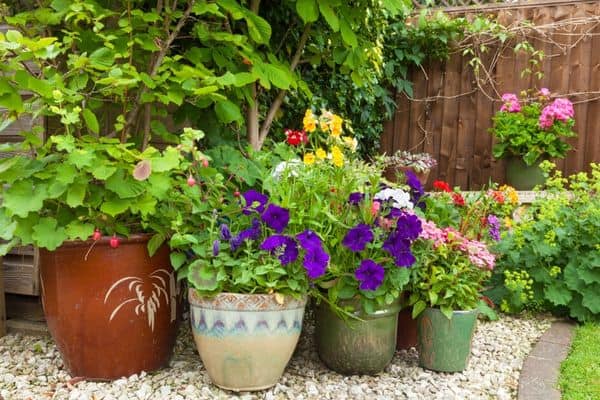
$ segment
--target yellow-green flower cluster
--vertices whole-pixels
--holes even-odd
[[[529,300],[533,300],[533,296],[534,297],[532,288],[533,282],[527,271],[516,271],[504,270],[504,276],[505,280],[504,280],[506,288],[511,291],[520,293],[520,298],[521,302],[525,303]]]

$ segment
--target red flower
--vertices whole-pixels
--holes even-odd
[[[451,192],[451,189],[447,183],[443,181],[437,180],[433,182],[433,187],[436,189],[446,192]]]
[[[456,193],[456,192],[451,194],[455,205],[460,206],[465,206],[465,201],[463,197],[460,193]]]
[[[503,193],[500,191],[493,191],[492,194],[492,196],[495,200],[497,202],[500,204],[503,204],[505,200],[504,197]]]
[[[286,139],[287,143],[293,146],[297,146],[302,143],[307,143],[308,141],[308,137],[305,131],[303,130],[294,130],[288,129],[285,131]]]

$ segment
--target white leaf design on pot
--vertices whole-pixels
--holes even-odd
[[[174,276],[165,269],[159,269],[148,275],[151,285],[150,294],[145,289],[144,281],[141,277],[130,276],[122,278],[115,282],[108,290],[104,298],[104,304],[106,304],[111,294],[115,290],[124,284],[132,294],[134,296],[125,300],[115,307],[110,315],[109,322],[115,317],[124,306],[131,303],[135,304],[134,310],[136,315],[145,314],[147,315],[149,327],[154,330],[155,315],[161,305],[163,297],[166,305],[170,305],[171,321],[176,320],[176,286]]]

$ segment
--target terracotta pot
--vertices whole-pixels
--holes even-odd
[[[189,295],[192,331],[200,357],[213,383],[222,388],[235,391],[252,391],[266,389],[277,383],[292,355],[300,335],[307,297],[297,300],[287,297],[279,303],[275,295],[222,293],[210,298],[199,296],[196,290],[190,288]]]
[[[60,352],[66,368],[73,377],[103,380],[120,378],[144,371],[151,371],[165,366],[171,357],[177,332],[181,304],[174,272],[170,264],[168,247],[162,246],[151,259],[146,248],[149,236],[141,235],[121,240],[118,248],[110,248],[108,236],[95,242],[67,242],[54,251],[40,250],[40,274],[43,306],[49,330]]]
[[[398,319],[398,325],[396,345],[396,349],[400,350],[404,350],[413,347],[417,347],[417,320],[412,318],[412,307],[408,307],[403,309],[399,312]]]
[[[396,183],[396,175],[404,176],[404,172],[409,171],[413,172],[418,178],[422,185],[426,184],[430,173],[430,169],[420,172],[418,172],[411,167],[407,166],[392,166],[387,168],[384,172],[384,176],[389,180]]]

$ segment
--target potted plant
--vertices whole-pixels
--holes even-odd
[[[505,199],[500,197],[500,191],[483,191],[471,198],[463,196],[459,191],[452,191],[445,182],[436,181],[433,186],[442,190],[427,197],[421,223],[422,231],[414,247],[417,261],[411,269],[410,292],[409,301],[413,308],[412,317],[417,318],[419,365],[436,371],[451,372],[461,371],[466,368],[470,354],[471,342],[477,318],[478,309],[485,308],[480,301],[481,291],[494,266],[495,258],[488,248],[488,242],[500,240],[501,217],[492,213],[499,213],[505,203]]]
[[[205,74],[206,68],[181,55],[182,47],[177,41],[180,32],[205,11],[193,9],[193,1],[157,7],[124,12],[120,2],[91,2],[84,5],[72,1],[40,3],[38,9],[4,18],[12,27],[0,35],[0,104],[3,108],[0,131],[21,117],[33,120],[31,129],[22,132],[23,143],[5,145],[1,151],[14,151],[16,156],[0,161],[0,236],[8,242],[1,244],[0,254],[17,244],[33,244],[42,248],[40,257],[42,299],[51,333],[71,375],[105,380],[165,366],[171,353],[177,326],[177,287],[166,246],[161,246],[182,221],[180,214],[189,209],[202,210],[198,175],[211,173],[205,157],[195,149],[202,133],[187,129],[187,137],[179,137],[186,123],[176,123],[178,107],[203,100],[201,82],[182,79],[181,70],[189,74]]]
[[[503,104],[498,112],[493,116],[493,126],[490,131],[496,139],[496,143],[493,148],[493,155],[497,158],[507,158],[506,177],[507,183],[520,190],[529,190],[538,184],[543,184],[544,176],[538,165],[541,161],[551,158],[563,158],[572,147],[564,139],[575,137],[576,133],[572,130],[574,123],[574,112],[572,103],[567,98],[557,98],[551,100],[550,91],[546,88],[542,88],[539,92],[534,94],[532,99],[527,97],[533,92],[523,92],[520,100],[514,93],[505,93],[502,97]]]
[[[180,278],[188,281],[192,331],[200,357],[213,383],[222,388],[235,391],[248,391],[261,390],[275,385],[281,376],[294,350],[300,335],[310,278],[314,273],[315,261],[310,249],[305,245],[309,232],[305,230],[290,230],[288,223],[294,211],[280,206],[259,190],[249,189],[241,193],[233,188],[233,182],[241,183],[235,175],[236,168],[228,168],[228,180],[220,174],[215,175],[202,200],[213,212],[200,214],[201,220],[194,226],[186,222],[170,241],[173,251],[171,258]],[[312,243],[318,246],[319,240],[311,237]],[[183,218],[194,216],[193,210]]]
[[[0,218],[2,227],[1,238],[7,241],[1,248],[2,255],[13,246],[32,244],[40,248],[40,278],[42,301],[49,330],[71,375],[93,379],[113,379],[165,366],[171,355],[176,335],[180,310],[178,287],[169,259],[169,248],[163,244],[182,209],[201,206],[197,187],[189,185],[187,172],[193,164],[184,154],[197,154],[191,138],[178,148],[168,147],[162,152],[150,146],[142,152],[117,140],[59,135],[51,137],[43,146],[36,148],[36,154],[22,154],[0,161]],[[14,147],[23,150],[33,144],[27,141]],[[190,131],[189,135],[199,138],[199,132]]]
[[[410,171],[416,175],[420,182],[424,185],[426,184],[431,170],[437,165],[437,160],[428,153],[414,153],[404,150],[397,150],[394,154],[384,157],[385,174],[386,178],[392,181],[397,181],[400,177],[402,182],[405,172]]]
[[[410,249],[411,242],[418,236],[420,229],[418,218],[411,213],[410,194],[399,188],[382,190],[379,186],[382,169],[381,161],[371,165],[353,158],[354,139],[343,135],[341,118],[325,110],[317,116],[310,110],[305,114],[303,131],[286,131],[287,143],[297,149],[302,161],[287,161],[265,184],[266,189],[280,204],[296,211],[290,218],[289,226],[297,229],[308,228],[321,245],[315,248],[319,264],[312,277],[313,289],[311,293],[317,301],[315,313],[315,339],[319,356],[328,367],[343,374],[373,374],[382,370],[390,361],[394,354],[400,293],[408,281],[408,268],[414,261]],[[374,340],[365,341],[366,336]]]

